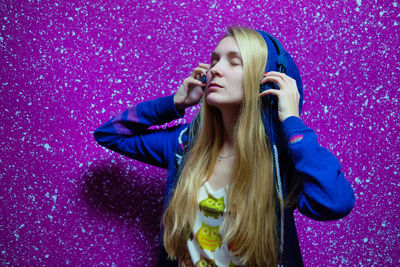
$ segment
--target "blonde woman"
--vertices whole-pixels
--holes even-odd
[[[211,64],[199,64],[174,95],[140,103],[116,116],[95,131],[95,138],[103,146],[135,159],[168,169],[163,218],[163,243],[160,251],[159,266],[303,266],[292,211],[296,208],[305,215],[317,220],[330,220],[342,218],[350,212],[354,204],[354,193],[340,170],[340,165],[333,155],[318,144],[315,132],[306,126],[299,117],[302,100],[302,85],[299,72],[293,60],[276,39],[264,32],[232,26],[217,45],[211,56]],[[200,112],[191,123],[163,130],[147,130],[149,126],[162,124],[183,116],[186,109],[201,102]]]

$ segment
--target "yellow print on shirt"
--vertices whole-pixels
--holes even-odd
[[[212,227],[202,222],[201,228],[197,231],[196,235],[196,239],[201,248],[213,252],[218,248],[220,248],[222,244],[222,239],[219,230],[219,226]]]
[[[183,256],[180,260],[180,266],[183,267],[195,267],[195,265],[193,263],[189,252],[188,249],[185,249],[185,252]]]
[[[207,258],[202,255],[200,255],[200,258],[198,262],[197,262],[195,267],[217,267],[216,262],[215,264],[215,260],[212,260]]]
[[[203,211],[204,215],[208,217],[212,217],[217,220],[219,216],[223,216],[223,213],[225,209],[224,198],[224,197],[219,198],[215,198],[209,195],[208,198],[207,198],[203,200],[199,203],[199,207],[200,211]]]

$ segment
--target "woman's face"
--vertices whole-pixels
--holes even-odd
[[[231,36],[227,36],[220,41],[211,56],[211,67],[207,74],[206,99],[207,103],[218,108],[222,109],[225,107],[239,106],[242,101],[244,96],[243,85],[243,70],[242,61],[239,49],[235,39]]]

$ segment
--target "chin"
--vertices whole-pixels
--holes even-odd
[[[208,105],[216,108],[222,111],[223,110],[228,110],[233,111],[234,109],[236,113],[236,110],[240,110],[240,108],[241,102],[235,102],[219,101],[216,99],[211,97],[209,98],[207,97],[206,101]]]
[[[211,106],[219,108],[218,107],[224,104],[220,101],[220,99],[218,99],[218,96],[212,94],[208,94],[210,95],[207,95],[206,100],[207,104]]]

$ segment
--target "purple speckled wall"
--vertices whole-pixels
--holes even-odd
[[[0,112],[1,116],[0,135],[0,265],[5,266],[153,266],[156,261],[165,171],[124,157],[100,147],[92,136],[94,129],[120,111],[134,103],[173,93],[198,62],[208,62],[210,53],[228,24],[239,24],[269,31],[279,39],[297,62],[303,77],[305,97],[303,120],[318,132],[320,142],[339,158],[346,176],[355,190],[356,204],[352,213],[342,220],[331,222],[317,222],[295,213],[305,266],[399,266],[400,262],[400,197],[400,142],[399,135],[400,63],[400,10],[398,0],[382,1],[316,1],[169,1],[163,0],[141,1],[21,1],[9,0],[0,2]],[[197,109],[192,109],[184,121],[188,120]]]

